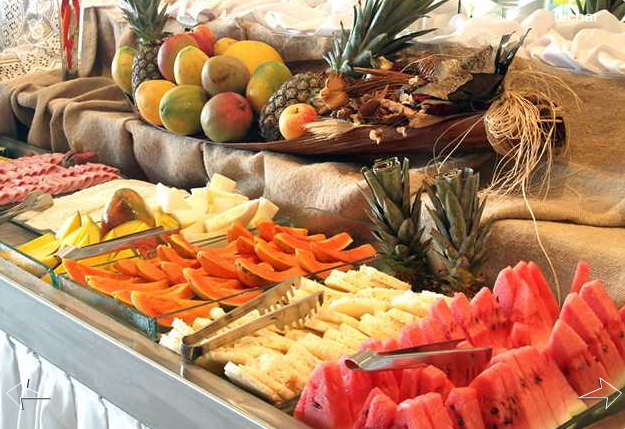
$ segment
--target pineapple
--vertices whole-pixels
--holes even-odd
[[[477,292],[483,285],[484,280],[481,271],[481,266],[486,258],[486,245],[492,226],[492,220],[482,225],[480,223],[486,200],[480,203],[477,193],[479,185],[479,173],[474,173],[472,169],[466,168],[462,170],[456,169],[435,178],[433,186],[426,183],[425,188],[433,207],[427,209],[435,224],[435,228],[431,230],[432,239],[445,267],[441,275],[446,284],[442,290],[447,293],[462,292],[471,295]]]
[[[363,167],[362,173],[370,189],[372,196],[363,193],[369,205],[368,215],[373,224],[372,233],[379,245],[380,249],[379,253],[384,261],[397,277],[413,285],[424,286],[427,265],[426,254],[430,246],[431,240],[422,240],[424,228],[420,226],[422,187],[417,192],[411,205],[411,191],[409,173],[409,160],[405,157],[402,163],[395,157],[389,159],[379,160],[374,163],[373,168]]]
[[[260,116],[260,130],[264,140],[277,140],[282,138],[278,129],[278,121],[283,109],[293,104],[307,102],[319,109],[334,109],[346,104],[349,100],[346,90],[347,86],[346,77],[356,78],[361,75],[353,69],[357,67],[372,67],[379,57],[389,57],[409,46],[411,40],[430,31],[426,30],[413,32],[400,36],[402,32],[417,20],[447,1],[441,0],[435,4],[435,0],[364,0],[364,6],[360,1],[354,9],[353,27],[349,32],[342,28],[340,39],[335,38],[331,50],[323,56],[330,69],[323,74],[305,73],[296,75],[284,84],[268,101]]]
[[[601,10],[607,10],[615,16],[619,21],[625,19],[625,3],[621,0],[608,0],[604,1],[596,0],[585,0],[583,4],[582,4],[581,0],[575,0],[577,7],[577,13],[584,15],[597,13]]]
[[[139,44],[133,64],[131,74],[132,94],[143,81],[150,80],[161,79],[162,77],[159,70],[157,60],[158,52],[164,35],[163,30],[168,17],[165,6],[159,10],[160,0],[119,0],[119,6],[131,28],[139,39]]]

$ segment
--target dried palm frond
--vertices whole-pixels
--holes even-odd
[[[305,129],[312,134],[315,139],[332,139],[337,138],[357,128],[366,127],[371,125],[356,123],[350,121],[335,119],[323,119],[323,120],[312,122],[304,125]]]

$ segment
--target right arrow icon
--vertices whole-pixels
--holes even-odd
[[[597,389],[579,397],[578,399],[605,399],[606,403],[605,408],[606,409],[616,401],[622,394],[622,392],[603,379],[599,377],[599,384],[601,386]],[[610,401],[610,396],[613,396],[602,392],[604,383],[610,387],[615,391],[619,393]]]

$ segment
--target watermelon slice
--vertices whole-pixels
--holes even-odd
[[[416,398],[422,402],[431,424],[431,425],[437,429],[454,429],[453,424],[447,412],[440,394],[436,393],[429,393]]]
[[[554,360],[578,395],[583,395],[597,388],[598,378],[608,379],[605,369],[601,363],[596,361],[589,351],[588,347],[581,337],[563,320],[558,320],[555,325],[546,350],[553,360]]]
[[[514,272],[521,286],[529,287],[537,302],[538,306],[538,311],[540,315],[551,329],[557,318],[557,312],[554,316],[550,311],[548,307],[548,303],[544,301],[542,290],[534,280],[529,269],[529,265],[523,261],[520,261],[514,268]],[[550,288],[548,292],[553,300]]]
[[[397,350],[401,348],[397,339],[393,338],[382,340],[381,347],[381,351],[387,352]],[[398,388],[401,384],[401,382],[403,371],[401,370],[394,370],[393,372],[397,382]],[[398,398],[396,402],[400,402]]]
[[[419,394],[421,395],[429,393],[437,393],[441,395],[444,401],[446,400],[451,390],[455,387],[448,378],[446,374],[440,369],[430,365],[424,368],[423,369],[420,375],[419,384]]]
[[[584,412],[587,408],[586,404],[579,399],[578,396],[561,371],[554,360],[550,357],[545,350],[540,353],[540,360],[535,365],[535,367],[542,368],[543,372],[546,391],[545,392],[546,396],[551,399],[552,397],[561,398],[564,404],[564,409],[567,414],[572,417]],[[553,395],[553,392],[558,392],[558,395]],[[558,417],[564,417],[564,413]]]
[[[617,347],[621,356],[625,359],[625,330],[622,319],[621,319],[616,306],[607,293],[603,284],[599,281],[593,281],[585,284],[581,289],[580,295],[591,308],[601,321]]]
[[[399,386],[397,380],[395,376],[394,371],[376,371],[371,373],[372,386],[379,388],[385,394],[395,402],[399,402]]]
[[[473,346],[477,347],[490,345],[492,341],[488,328],[481,320],[473,315],[470,302],[464,293],[456,293],[450,303],[450,309],[456,323],[461,326],[466,336]]]
[[[397,408],[396,403],[383,393],[380,389],[374,388],[370,393],[360,413],[354,423],[353,429],[390,429],[394,422]]]
[[[520,286],[519,285],[514,270],[509,266],[499,272],[493,287],[493,292],[504,315],[509,318],[512,316],[516,294]]]
[[[515,348],[531,345],[532,341],[531,337],[530,328],[527,324],[521,322],[517,322],[512,325],[510,336],[510,342],[512,347]]]
[[[418,396],[419,392],[419,384],[421,372],[423,371],[423,368],[416,368],[412,369],[407,369],[403,370],[399,393],[399,400],[402,401],[409,399],[412,399]]]
[[[510,365],[505,365],[501,369],[501,373],[500,375],[512,406],[517,408],[514,416],[516,417],[518,428],[542,428],[540,417],[533,413],[534,410],[528,408],[528,403],[522,400],[523,394],[523,389],[521,387],[520,379]],[[550,429],[546,427],[543,429]]]
[[[307,384],[302,391],[299,399],[294,410],[294,418],[304,422],[304,418],[305,410],[306,406],[309,401],[309,397],[308,392],[309,392]]]
[[[495,351],[501,348],[506,348],[508,343],[509,327],[509,322],[506,318],[489,288],[484,287],[475,295],[471,301],[472,314],[476,317],[489,329],[492,342],[491,345]]]
[[[437,298],[429,310],[432,318],[440,323],[442,329],[447,340],[464,339],[465,335],[461,327],[455,321],[448,305],[444,298]]]
[[[515,357],[516,350],[509,350],[494,357],[491,362],[493,363],[502,362],[508,364],[514,371],[518,378],[521,389],[519,391],[520,405],[524,407],[529,416],[538,416],[537,420],[539,424],[533,427],[540,428],[554,428],[558,426],[557,422],[551,409],[545,399],[544,394],[539,385],[535,383],[534,375],[530,368],[520,366]]]
[[[366,401],[369,394],[373,387],[371,377],[371,373],[363,371],[351,371],[345,364],[345,357],[343,357],[339,363],[341,374],[351,410],[353,416],[358,416],[362,408]]]
[[[528,332],[529,334],[530,344],[542,348],[547,344],[551,330],[551,325],[546,318],[546,313],[541,313],[540,308],[541,304],[539,299],[537,299],[528,286],[521,280],[516,295],[511,321],[523,323],[529,327]]]
[[[531,276],[539,292],[540,297],[545,305],[553,321],[557,319],[559,312],[559,305],[550,286],[540,268],[536,263],[530,261],[528,264],[528,268]]]
[[[529,427],[522,411],[517,403],[513,402],[514,394],[513,396],[503,381],[511,372],[514,377],[513,371],[505,363],[498,363],[488,368],[473,380],[470,386],[476,390],[481,414],[484,424],[486,428],[504,428],[519,429]]]
[[[422,402],[417,398],[404,401],[398,405],[393,426],[394,429],[435,429],[435,427],[431,424]]]
[[[428,343],[423,332],[422,332],[418,323],[413,323],[406,326],[401,330],[399,339],[399,343],[401,348],[409,348],[417,346]]]
[[[619,314],[620,316],[622,321],[625,322],[625,306],[624,306],[619,310]]]
[[[570,292],[578,293],[583,285],[591,281],[590,272],[590,266],[586,261],[580,260],[577,265],[575,273],[571,285]]]
[[[435,343],[445,341],[447,340],[445,332],[439,321],[430,316],[426,316],[419,321],[419,325],[428,343]]]
[[[340,369],[338,364],[334,362],[327,362],[317,366],[306,386],[306,393],[298,400],[304,404],[298,404],[299,410],[296,414],[297,418],[315,429],[351,429],[353,425],[352,415],[342,378]]]
[[[475,389],[470,387],[461,387],[452,389],[445,403],[448,413],[452,421],[454,429],[486,429],[480,413],[480,407]]]
[[[608,334],[604,329],[603,325],[589,306],[577,293],[572,293],[567,296],[561,312],[561,319],[567,323],[587,344],[592,355],[602,363],[605,368],[609,378],[608,382],[616,386],[621,386],[625,384],[625,363],[621,357],[616,346]]]

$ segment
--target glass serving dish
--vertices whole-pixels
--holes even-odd
[[[20,251],[17,247],[17,245],[13,245],[1,240],[0,241],[0,258],[4,259],[16,266],[48,283],[54,287],[56,283],[56,277],[52,268],[39,261]]]

